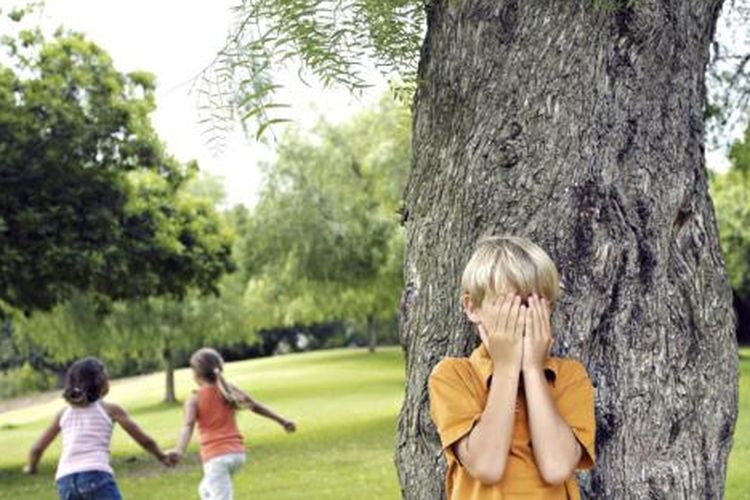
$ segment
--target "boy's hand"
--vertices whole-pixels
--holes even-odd
[[[521,297],[515,294],[508,294],[497,297],[489,308],[489,313],[485,324],[479,323],[478,327],[481,339],[487,348],[495,366],[508,367],[517,371],[520,370],[522,360],[524,319],[526,315],[526,307],[521,306]]]
[[[522,371],[542,370],[547,356],[553,340],[551,336],[550,315],[549,304],[546,299],[540,297],[535,294],[529,297],[529,307],[525,325]]]
[[[282,424],[282,425],[286,432],[291,433],[296,431],[296,424],[292,421],[288,420],[284,420]]]

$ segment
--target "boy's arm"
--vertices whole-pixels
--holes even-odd
[[[454,445],[454,450],[459,460],[471,476],[486,484],[493,484],[501,480],[504,473],[511,442],[519,377],[519,370],[509,367],[496,366],[493,372],[492,381],[487,400],[487,404],[481,416],[471,431]]]
[[[178,443],[174,451],[177,455],[178,460],[185,452],[188,444],[192,437],[197,416],[197,398],[194,394],[185,402],[184,409],[184,422],[179,439]]]
[[[522,357],[522,339],[526,310],[521,304],[521,298],[514,294],[508,294],[497,298],[491,307],[488,329],[481,322],[477,324],[482,341],[488,350],[494,366],[491,384],[485,409],[473,429],[454,446],[454,450],[461,463],[473,477],[486,484],[492,484],[500,481],[504,474],[512,438],[518,387]]]
[[[109,403],[102,403],[105,409],[112,419],[118,423],[140,446],[152,454],[163,463],[167,463],[167,457],[165,454],[153,439],[141,429],[123,408],[115,404]]]
[[[232,389],[238,396],[242,406],[257,414],[275,421],[281,425],[288,432],[294,432],[296,429],[296,424],[292,421],[286,419],[276,413],[266,406],[250,397],[247,393],[232,385]]]
[[[62,410],[56,414],[52,422],[49,426],[43,433],[34,445],[31,447],[28,458],[28,462],[23,471],[31,475],[36,473],[38,464],[44,452],[59,433],[61,429],[60,424],[61,417],[64,410]]]
[[[525,345],[523,371],[523,378],[528,410],[533,453],[542,478],[549,484],[561,484],[572,474],[582,455],[582,449],[569,426],[558,412],[549,390],[543,367],[551,341],[550,310],[546,300],[531,296],[529,300],[530,320],[526,326],[524,341]]]
[[[558,412],[551,396],[543,370],[523,371],[523,376],[529,416],[529,423],[533,453],[543,479],[550,484],[561,484],[570,477],[581,458],[582,450],[571,429]]]

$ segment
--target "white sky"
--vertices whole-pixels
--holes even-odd
[[[67,28],[82,32],[110,54],[117,69],[126,72],[138,69],[155,73],[157,80],[157,110],[152,116],[152,121],[161,139],[167,143],[168,151],[182,161],[197,159],[201,169],[224,178],[228,204],[242,203],[252,206],[261,177],[257,164],[273,157],[273,149],[246,137],[238,130],[228,138],[228,145],[220,155],[208,147],[198,122],[198,110],[195,95],[189,94],[192,78],[211,62],[216,53],[222,46],[232,21],[230,9],[238,0],[149,0],[46,0],[42,23],[54,28],[62,24]],[[287,114],[298,126],[311,127],[323,113],[328,121],[340,122],[365,106],[375,103],[387,88],[383,80],[358,98],[351,97],[345,90],[326,90],[306,87],[294,76],[280,79],[290,89],[280,94],[278,101],[293,105]],[[17,0],[0,0],[0,6],[5,14],[12,7],[25,2]]]
[[[157,78],[157,109],[152,118],[155,128],[171,153],[183,161],[197,159],[202,170],[224,177],[228,204],[243,203],[250,206],[254,203],[257,188],[261,179],[258,163],[273,158],[273,149],[246,138],[238,131],[228,138],[228,147],[219,155],[208,147],[198,124],[198,111],[195,96],[189,94],[191,79],[210,62],[222,46],[232,19],[230,9],[238,0],[127,0],[46,0],[42,22],[53,28],[61,24],[68,28],[83,32],[111,55],[118,70],[126,72],[138,69],[154,73]],[[305,87],[293,76],[280,79],[289,89],[279,96],[279,102],[291,103],[292,107],[287,114],[298,126],[311,127],[324,112],[327,121],[340,122],[363,107],[375,103],[387,88],[382,78],[360,98],[354,98],[344,90],[327,90]],[[708,166],[721,172],[728,167],[728,161],[721,151],[712,151],[707,154]],[[6,13],[12,6],[25,3],[17,0],[0,0],[0,8]]]

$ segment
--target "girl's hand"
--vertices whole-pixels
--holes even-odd
[[[181,459],[182,455],[179,451],[175,450],[169,450],[166,454],[162,462],[166,465],[170,467],[177,465]]]
[[[282,425],[286,432],[291,433],[296,431],[296,425],[293,421],[287,420],[282,421]]]
[[[529,297],[529,309],[525,324],[525,328],[522,369],[523,371],[542,370],[547,356],[553,341],[551,334],[549,302],[535,294]]]
[[[500,366],[510,368],[517,372],[519,371],[522,361],[524,319],[527,314],[527,308],[521,305],[521,297],[512,293],[503,296],[499,296],[490,304],[481,306],[488,310],[484,323],[478,323],[480,336],[488,351],[496,367]]]

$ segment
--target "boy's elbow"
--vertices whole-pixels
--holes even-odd
[[[540,467],[540,474],[545,483],[555,486],[563,484],[571,475],[573,471],[567,469],[569,468],[558,466],[554,466]]]
[[[474,478],[486,485],[493,485],[502,481],[505,470],[505,462],[500,463],[475,467],[474,471],[469,471]]]
[[[493,471],[479,471],[475,477],[478,481],[485,485],[494,485],[498,483],[502,480],[503,476],[503,472]]]

